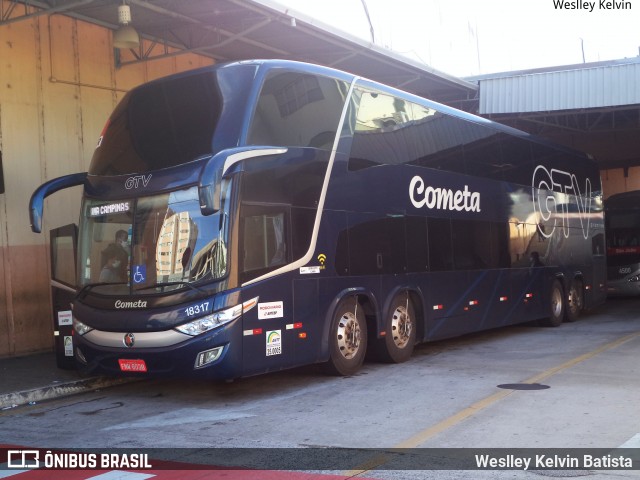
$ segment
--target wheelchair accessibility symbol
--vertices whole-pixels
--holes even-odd
[[[135,284],[139,284],[145,282],[146,278],[146,265],[135,265],[134,268],[133,277],[133,281]]]

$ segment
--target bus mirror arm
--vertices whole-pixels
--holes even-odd
[[[60,190],[84,184],[87,177],[87,172],[81,172],[60,177],[47,181],[35,190],[30,199],[29,206],[30,223],[33,233],[41,233],[44,202],[46,197]]]
[[[217,213],[220,209],[220,181],[216,181],[209,184],[203,185],[199,185],[199,191],[200,207],[202,215],[205,216],[211,215]]]
[[[228,178],[242,168],[242,162],[248,158],[252,158],[286,153],[288,149],[283,147],[263,146],[245,146],[224,150],[214,155],[204,164],[200,177],[198,188],[201,212],[205,216],[213,214],[219,211],[221,207],[221,184],[224,178]]]
[[[212,215],[220,210],[221,197],[220,184],[221,186],[223,168],[227,157],[224,152],[220,152],[209,159],[204,166],[201,173],[198,188],[201,212],[203,216]]]

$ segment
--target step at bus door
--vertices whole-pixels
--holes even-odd
[[[74,351],[72,331],[72,320],[71,303],[77,291],[76,263],[77,259],[77,226],[73,223],[50,231],[51,288],[53,329],[55,341],[55,351],[57,367],[63,369],[75,369],[74,358]]]

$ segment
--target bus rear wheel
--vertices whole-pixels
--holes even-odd
[[[563,321],[565,313],[565,297],[562,285],[559,280],[555,279],[551,286],[549,294],[550,306],[549,317],[544,321],[544,325],[551,327],[558,327]]]
[[[367,346],[367,329],[365,317],[362,307],[354,297],[341,302],[337,308],[331,325],[329,343],[330,355],[329,360],[325,365],[325,370],[331,374],[343,376],[354,375],[361,367],[365,357]]]
[[[565,316],[565,320],[568,322],[573,322],[577,320],[584,306],[583,299],[583,286],[582,281],[578,279],[574,279],[571,283],[567,297],[567,302]]]
[[[416,341],[416,323],[415,310],[407,294],[396,296],[392,302],[386,322],[385,329],[386,335],[381,341],[379,350],[380,358],[384,361],[392,363],[401,363],[406,361],[411,357]]]

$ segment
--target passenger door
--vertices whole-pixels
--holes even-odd
[[[77,260],[77,226],[73,223],[50,231],[51,288],[53,329],[55,340],[55,351],[57,367],[63,369],[75,369],[72,329],[73,329],[72,320],[71,304],[77,292],[76,264]]]

